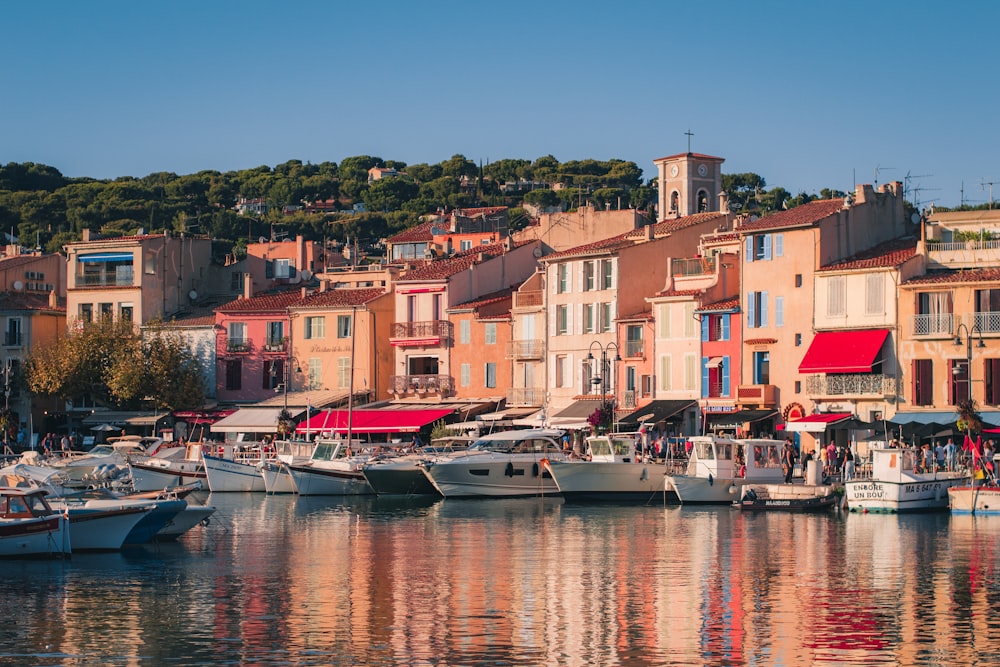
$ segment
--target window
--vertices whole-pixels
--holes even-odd
[[[775,257],[779,257],[783,256],[783,234],[760,234],[746,237],[745,251],[746,261],[750,262],[757,261],[768,261]]]
[[[568,360],[566,355],[557,355],[555,358],[555,386],[560,388],[568,386],[567,385],[568,380],[567,373]]]
[[[416,295],[408,295],[406,299],[406,307],[407,311],[406,315],[407,319],[407,322],[414,322],[416,317]]]
[[[707,191],[703,190],[699,190],[697,194],[697,210],[699,213],[708,212],[709,208],[708,197]]]
[[[228,340],[227,351],[245,351],[248,349],[247,328],[246,323],[240,322],[230,322],[228,326]]]
[[[325,316],[312,316],[304,318],[304,337],[307,339],[321,339],[325,338]]]
[[[794,384],[794,393],[796,394],[800,394],[801,392],[801,381],[795,381]]]
[[[684,319],[684,338],[695,338],[698,334],[698,323],[694,316],[695,306],[694,302],[684,303],[682,307],[682,315]]]
[[[842,276],[835,276],[829,278],[827,282],[827,316],[832,317],[843,317],[845,314],[845,278]]]
[[[584,333],[593,333],[596,331],[595,312],[595,305],[589,303],[583,305],[583,321]]]
[[[291,268],[289,259],[274,259],[274,278],[287,278],[291,277]]]
[[[485,323],[485,344],[490,345],[495,345],[497,342],[497,323]]]
[[[156,272],[156,253],[152,251],[148,251],[145,253],[144,270],[145,274],[150,275],[154,275]]]
[[[274,390],[280,387],[284,382],[284,360],[280,359],[272,359],[264,362],[263,367],[262,388]]]
[[[322,360],[319,358],[310,358],[308,361],[308,389],[315,390],[322,388]]]
[[[460,365],[460,383],[462,387],[466,387],[470,386],[471,382],[471,365],[468,363],[464,363]]]
[[[230,290],[236,292],[242,291],[244,287],[244,281],[247,273],[235,271],[231,273],[231,281]]]
[[[665,355],[660,357],[660,391],[671,391],[671,355]]]
[[[337,389],[350,389],[350,378],[351,370],[350,357],[348,356],[337,358]]]
[[[795,274],[794,281],[795,286],[796,288],[800,288],[802,287],[803,281],[802,274]]]
[[[113,303],[100,303],[99,306],[102,319],[107,319],[109,320],[113,318]]]
[[[432,321],[440,321],[442,316],[442,294],[434,294],[432,300]]]
[[[93,322],[93,305],[88,303],[84,303],[79,305],[79,312],[78,319],[83,322],[88,323]]]
[[[984,402],[988,405],[1000,405],[1000,359],[996,358],[985,359],[984,380],[985,385]]]
[[[670,198],[670,209],[669,209],[671,213],[679,213],[679,192],[675,190],[676,191],[672,191]]]
[[[236,391],[241,390],[242,378],[242,359],[232,359],[226,361],[225,376],[226,390]]]
[[[775,303],[775,327],[782,327],[784,323],[784,298],[781,296],[776,296],[774,301]]]
[[[753,370],[754,384],[763,385],[770,384],[769,373],[769,352],[763,351],[759,351],[753,353]]]
[[[460,240],[460,251],[466,251],[471,250],[472,246],[472,240]]]
[[[885,274],[881,273],[866,274],[866,290],[865,313],[869,315],[879,315],[884,313],[884,306]]]
[[[352,321],[352,315],[337,315],[337,337],[342,339],[351,337]]]
[[[947,291],[939,292],[923,292],[917,294],[917,314],[914,321],[914,335],[943,334],[951,335],[954,330],[952,293]]]
[[[557,276],[556,289],[557,293],[567,293],[569,290],[569,265],[564,263],[557,265]]]
[[[637,370],[635,366],[627,366],[625,376],[625,390],[633,392],[637,389]]]
[[[668,304],[660,304],[658,307],[657,321],[658,325],[658,338],[671,338],[670,305]]]
[[[764,234],[754,236],[754,260],[770,260],[772,257],[772,239],[770,235]]]
[[[684,355],[684,389],[687,391],[692,391],[696,389],[697,365],[697,355],[689,353]]]
[[[485,388],[494,388],[497,386],[496,369],[496,363],[492,362],[487,362],[485,365]]]
[[[469,320],[461,320],[459,323],[459,344],[469,344],[471,340],[471,324]]]
[[[802,334],[800,333],[796,333],[794,338],[795,342],[795,346],[801,346],[802,342]]]
[[[983,333],[995,333],[1000,332],[1000,289],[984,289],[975,291],[975,302],[974,325],[978,326]]]
[[[641,376],[641,390],[642,396],[647,397],[653,395],[655,375],[649,374],[645,374]]]
[[[730,376],[731,368],[730,357],[726,356],[714,360],[703,356],[702,363],[702,397],[730,397]]]
[[[613,264],[611,260],[602,260],[601,265],[601,289],[612,289]]]
[[[20,346],[22,343],[22,319],[17,317],[12,317],[7,319],[7,327],[4,344],[8,346]]]
[[[643,352],[643,325],[627,325],[626,330],[625,357],[635,357],[642,356]]]
[[[701,319],[702,337],[702,342],[717,341],[726,341],[730,339],[730,314],[703,314]]]
[[[970,388],[969,365],[967,359],[949,359],[950,381],[949,393],[951,405],[955,405],[970,398]]]
[[[568,335],[568,305],[558,305],[556,308],[556,335]]]
[[[596,262],[592,261],[585,261],[583,264],[583,276],[584,280],[583,287],[583,291],[591,291],[595,289],[595,266]]]
[[[272,351],[281,349],[284,342],[284,323],[280,321],[272,321],[267,323],[267,336],[266,345]]]
[[[599,304],[600,314],[599,330],[604,333],[612,331],[612,303],[603,303]]]
[[[133,322],[133,304],[121,304],[119,314],[121,320],[127,322]]]
[[[913,375],[913,390],[912,401],[914,405],[928,406],[933,404],[933,387],[932,360],[928,359],[914,359],[912,363]]]
[[[764,291],[749,292],[747,296],[747,324],[748,328],[759,328],[768,326],[767,308],[768,298],[768,293]]]

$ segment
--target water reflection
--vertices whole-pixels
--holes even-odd
[[[1000,517],[746,514],[727,508],[567,506],[558,498],[511,500],[394,500],[222,494],[210,498],[219,509],[211,526],[198,528],[177,543],[131,549],[121,554],[79,554],[67,563],[8,562],[0,583],[0,612],[7,621],[0,631],[0,661],[27,664],[323,664],[410,665],[547,664],[556,665],[945,664],[1000,665],[996,651],[983,650],[983,639],[996,637],[1000,606],[997,563]]]

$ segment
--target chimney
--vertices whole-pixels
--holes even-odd
[[[319,284],[319,292],[326,292],[328,289],[329,285],[329,281],[325,280],[321,280]]]
[[[725,191],[720,191],[719,196],[719,211],[725,213],[729,213],[729,204],[728,193]]]
[[[648,242],[655,238],[655,232],[653,223],[645,225],[645,238]]]
[[[301,292],[301,298],[305,299],[308,295],[308,291],[307,287],[304,286],[300,288]]]
[[[48,296],[48,305],[50,309],[55,310],[58,306],[58,299],[56,291],[52,289]]]
[[[91,231],[88,227],[82,230],[82,235],[81,240],[84,242],[88,242],[92,240],[91,235]]]
[[[243,298],[250,299],[253,295],[253,281],[251,273],[246,273],[244,285]]]

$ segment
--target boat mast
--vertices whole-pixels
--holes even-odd
[[[355,343],[357,306],[352,306],[351,329],[351,345],[350,368],[349,390],[348,401],[347,436],[347,448],[350,449],[352,440],[353,414],[353,401],[354,385],[355,363],[355,353],[356,341]]]

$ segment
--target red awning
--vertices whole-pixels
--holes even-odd
[[[886,328],[869,330],[819,332],[814,338],[799,367],[799,373],[870,373],[889,332]]]
[[[805,416],[799,419],[789,421],[784,425],[787,432],[823,432],[828,427],[852,417],[852,413],[823,413]]]
[[[351,421],[351,433],[400,433],[417,432],[421,427],[453,413],[454,409],[399,409],[377,410],[354,410]],[[297,425],[296,433],[316,433],[333,432],[346,433],[348,426],[348,410],[326,410]]]
[[[176,419],[191,422],[207,424],[212,424],[236,412],[236,409],[224,409],[222,410],[214,410],[192,411],[176,410],[171,413]]]

